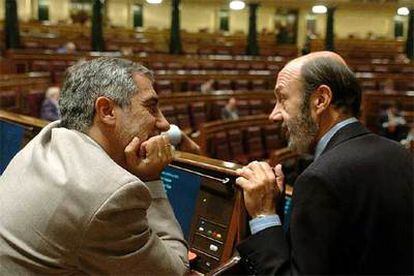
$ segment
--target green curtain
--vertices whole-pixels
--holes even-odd
[[[325,45],[325,49],[329,51],[333,51],[335,50],[334,41],[334,15],[336,8],[332,7],[329,7],[327,11],[327,25],[326,32]]]
[[[411,9],[410,11],[409,18],[408,31],[407,35],[406,48],[406,54],[408,58],[413,59],[414,59],[414,9]]]
[[[5,3],[5,25],[4,23],[5,43],[6,49],[9,49],[20,48],[20,39],[18,19],[17,10],[17,5],[16,0],[6,0]]]
[[[259,48],[257,40],[257,31],[256,27],[257,23],[257,18],[256,14],[258,6],[260,6],[256,3],[252,3],[254,4],[249,4],[249,28],[247,40],[247,51],[246,51],[248,55],[259,55]]]
[[[91,34],[92,42],[92,50],[95,51],[104,51],[105,49],[103,34],[103,28],[102,11],[104,0],[93,0],[92,23],[92,36]]]
[[[170,54],[180,54],[182,46],[181,47],[180,26],[180,13],[179,8],[180,4],[180,0],[172,0],[172,19],[171,23],[170,40],[169,51],[170,49]]]

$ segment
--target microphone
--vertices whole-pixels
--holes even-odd
[[[180,143],[182,138],[182,134],[180,128],[177,126],[173,124],[170,124],[170,127],[168,131],[161,133],[168,136],[171,144],[174,146],[178,146]]]

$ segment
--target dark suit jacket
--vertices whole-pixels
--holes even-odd
[[[309,166],[298,178],[294,185],[293,204],[290,228],[286,237],[281,226],[269,228],[251,236],[238,246],[244,267],[252,274],[413,274],[413,161],[412,156],[398,144],[370,132],[358,122],[343,127],[335,134],[320,157]]]

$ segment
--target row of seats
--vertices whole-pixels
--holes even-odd
[[[2,75],[0,78],[0,109],[8,110],[25,114],[35,117],[39,117],[40,113],[40,107],[43,100],[45,91],[51,84],[51,77],[49,73],[30,73],[26,74],[22,74]]]
[[[60,47],[69,40],[74,42],[79,50],[84,51],[91,51],[91,46],[90,29],[75,24],[71,25],[43,25],[37,22],[23,23],[20,25],[22,46],[28,49],[50,49],[54,50]],[[124,47],[130,48],[136,53],[140,52],[153,53],[167,53],[171,31],[167,30],[148,29],[145,31],[138,31],[120,27],[115,28],[104,28],[103,33],[107,51],[120,51]],[[244,54],[246,50],[247,39],[244,33],[231,34],[200,32],[196,33],[183,31],[181,33],[182,48],[184,53],[211,54]],[[276,55],[288,57],[293,57],[297,55],[298,50],[296,45],[277,45],[275,34],[258,34],[258,42],[262,55]]]
[[[213,80],[210,90],[214,91],[218,90],[253,91],[257,91],[270,90],[274,88],[274,83],[266,80],[259,79],[255,80],[242,80],[244,79],[232,80],[225,79],[223,80]],[[162,79],[156,78],[154,85],[155,90],[161,95],[166,94],[170,94],[177,91],[202,91],[202,86],[208,80],[184,80],[177,83],[171,80],[166,79]]]
[[[219,121],[205,124],[200,130],[200,137],[205,141],[201,141],[202,149],[205,154],[211,157],[223,160],[236,162],[242,164],[246,164],[251,161],[256,160],[266,160],[272,151],[286,146],[286,142],[280,126],[267,120],[267,116],[263,116],[263,122],[259,124],[256,120],[257,116],[250,116],[232,122],[224,121]],[[240,129],[240,121],[246,126]],[[210,127],[213,125],[215,129],[212,133]],[[226,125],[221,129],[220,124]],[[208,131],[208,135],[204,134]]]
[[[220,101],[206,103],[204,102],[196,102],[185,104],[171,105],[165,104],[161,104],[161,110],[169,122],[177,125],[186,130],[190,129],[193,130],[197,130],[201,129],[204,123],[221,119],[220,117],[221,111],[224,107],[227,101],[219,100]],[[250,115],[265,114],[269,114],[274,106],[274,101],[267,101],[259,99],[252,99],[250,100],[238,100],[238,104],[239,116],[242,117]]]

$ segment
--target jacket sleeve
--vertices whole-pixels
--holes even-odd
[[[152,199],[149,190],[142,182],[134,182],[122,186],[107,199],[100,207],[90,221],[86,229],[83,241],[79,250],[78,259],[80,269],[89,274],[103,274],[126,275],[134,274],[141,275],[182,275],[186,273],[188,265],[187,258],[187,249],[179,227],[171,210],[165,199]],[[162,217],[156,215],[162,213]]]
[[[293,198],[293,206],[288,240],[284,233],[282,227],[278,226],[263,230],[249,238],[237,247],[243,259],[242,263],[247,271],[255,274],[278,275],[317,274],[327,274],[340,268],[342,264],[335,263],[337,256],[343,248],[338,237],[342,236],[341,231],[345,231],[340,227],[343,218],[340,200],[335,190],[318,176],[309,174],[300,176],[296,183]]]

